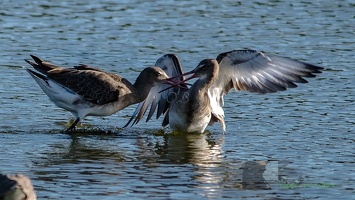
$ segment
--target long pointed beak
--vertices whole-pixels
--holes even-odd
[[[160,93],[165,91],[174,87],[178,87],[186,89],[187,88],[186,83],[187,81],[197,77],[195,73],[195,70],[193,70],[186,73],[173,77],[170,78],[165,80],[166,85],[167,84],[170,84],[171,86],[166,88],[163,90],[158,93]],[[193,74],[193,75],[181,81],[179,78],[183,76],[190,75],[188,74]],[[174,84],[171,84],[172,83]]]
[[[162,81],[164,82],[162,83],[170,85],[174,85],[178,82],[174,82],[173,80],[170,79],[172,78],[168,78]]]
[[[186,73],[175,76],[168,79],[166,80],[175,81],[179,81],[180,79],[179,78],[190,74],[194,74],[195,72],[195,70],[191,70],[193,71],[186,72]],[[182,80],[184,81],[180,81],[180,82],[184,82],[187,80]]]

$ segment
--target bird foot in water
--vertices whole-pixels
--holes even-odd
[[[68,122],[67,122],[65,126],[66,126],[66,128],[65,132],[72,132],[76,130],[76,128],[85,129],[92,128],[92,125],[88,124],[84,124],[78,119],[74,120],[74,118],[70,118]]]

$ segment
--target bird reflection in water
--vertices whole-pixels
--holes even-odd
[[[180,183],[184,182],[192,187],[203,189],[204,195],[213,198],[223,196],[221,188],[234,188],[242,190],[266,190],[271,189],[269,184],[263,177],[268,161],[237,161],[228,159],[223,151],[224,140],[225,134],[218,135],[214,134],[174,134],[172,133],[154,137],[154,139],[145,137],[138,139],[137,143],[140,149],[137,153],[141,162],[151,169],[153,166],[157,170],[163,168],[165,174],[171,174],[172,185],[176,182]],[[174,168],[161,167],[165,164],[173,164]],[[190,180],[186,180],[182,177],[179,177],[179,174],[187,175]],[[178,173],[174,170],[180,170]],[[146,141],[148,139],[151,141]]]
[[[126,189],[130,192],[141,193],[153,192],[157,195],[165,196],[170,195],[172,190],[175,191],[177,187],[183,192],[197,192],[204,197],[219,198],[223,197],[225,192],[237,190],[261,190],[270,189],[263,176],[268,161],[245,161],[243,156],[239,158],[237,153],[230,154],[224,151],[225,134],[155,134],[151,132],[141,132],[128,136],[122,133],[119,137],[115,135],[99,136],[82,135],[61,141],[44,148],[43,154],[39,160],[34,160],[34,172],[37,176],[37,180],[45,181],[45,187],[41,184],[36,188],[42,192],[49,188],[58,188],[57,182],[61,182],[65,187],[59,189],[66,194],[72,194],[86,190],[103,195],[117,195],[122,191],[111,187]],[[105,189],[112,188],[110,192],[102,193]]]
[[[265,171],[267,162],[265,161],[246,161],[248,162],[244,162],[241,169],[243,170],[242,177],[242,181],[239,185],[241,189],[250,190],[266,190],[271,189],[270,186],[263,176],[263,174]]]

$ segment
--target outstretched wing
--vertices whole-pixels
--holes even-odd
[[[237,90],[241,90],[259,93],[269,93],[286,90],[288,88],[293,88],[298,86],[294,83],[308,83],[303,77],[315,77],[314,73],[320,73],[323,68],[289,58],[265,54],[259,51],[251,50],[235,50],[228,52],[222,53],[217,56],[217,60],[220,66],[220,70],[218,78],[212,87],[220,87],[224,89],[223,93],[228,93],[229,90],[233,88]]]
[[[258,93],[271,93],[279,91],[283,91],[289,88],[297,87],[296,83],[308,83],[303,77],[315,77],[314,73],[320,73],[323,68],[289,58],[265,54],[259,51],[251,50],[236,50],[228,52],[222,53],[217,56],[217,60],[219,64],[219,74],[217,79],[209,90],[210,99],[212,100],[211,105],[214,112],[220,115],[223,115],[223,95],[227,94],[233,88],[238,91],[248,91]]]
[[[124,127],[127,127],[133,120],[132,126],[140,121],[146,112],[149,106],[150,110],[148,115],[146,121],[150,120],[156,109],[157,109],[157,118],[159,118],[162,114],[166,114],[163,122],[163,126],[167,125],[168,121],[167,116],[168,118],[167,112],[170,104],[168,100],[169,94],[175,92],[176,88],[172,88],[164,90],[170,86],[165,84],[161,84],[151,88],[151,89],[147,97],[143,102],[139,103],[129,121]],[[183,72],[177,56],[173,54],[166,54],[158,59],[155,64],[155,66],[159,67],[164,70],[169,77],[174,77],[183,74]],[[185,77],[179,77],[179,80],[175,81],[183,81]]]

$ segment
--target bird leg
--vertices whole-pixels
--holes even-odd
[[[73,132],[71,131],[75,130],[76,125],[80,122],[80,118],[78,117],[77,117],[71,126],[67,129],[66,130],[65,132]]]

